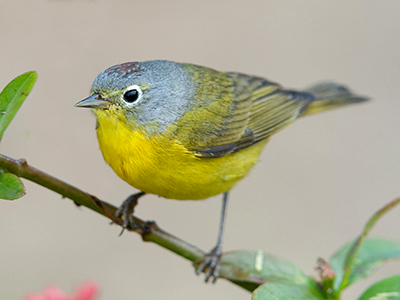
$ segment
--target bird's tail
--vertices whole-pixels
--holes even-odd
[[[315,100],[310,103],[302,114],[303,115],[308,115],[335,108],[343,106],[350,104],[364,102],[370,99],[368,98],[353,94],[349,89],[344,86],[329,82],[327,83],[320,83],[309,88],[304,91],[309,92],[315,96]]]

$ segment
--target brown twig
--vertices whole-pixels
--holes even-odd
[[[0,154],[0,168],[19,177],[27,179],[47,188],[63,196],[72,200],[78,205],[84,206],[108,218],[118,225],[122,225],[122,220],[113,216],[117,208],[110,204],[101,200],[96,197],[85,192],[37,169],[28,165],[25,159],[16,160]],[[161,229],[153,222],[146,222],[138,218],[134,217],[134,222],[144,228],[145,230],[138,228],[127,228],[128,231],[134,231],[140,234],[144,241],[155,243],[193,262],[204,256],[205,252],[194,246],[172,235]]]

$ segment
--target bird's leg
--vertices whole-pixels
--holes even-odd
[[[216,246],[207,254],[203,258],[201,263],[195,271],[198,276],[202,272],[206,272],[205,278],[205,282],[209,282],[207,281],[213,276],[212,282],[215,283],[219,275],[220,268],[222,255],[222,241],[224,225],[225,218],[226,212],[226,207],[228,199],[228,192],[224,192],[223,199],[221,215],[218,238]]]
[[[127,227],[129,225],[134,228],[140,226],[133,221],[133,217],[134,209],[138,203],[139,198],[144,195],[145,195],[145,192],[139,192],[128,197],[121,205],[117,210],[114,215],[118,218],[123,217],[123,227],[121,232],[120,234],[121,236],[123,232]]]

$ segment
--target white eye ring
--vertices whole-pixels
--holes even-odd
[[[139,86],[135,85],[132,85],[125,89],[122,98],[126,105],[132,105],[138,103],[142,97],[143,92],[142,91]]]

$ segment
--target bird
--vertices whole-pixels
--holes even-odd
[[[345,86],[331,82],[322,82],[300,91],[285,89],[279,84],[261,77],[235,72],[223,72],[199,65],[162,60],[128,62],[112,66],[100,73],[93,82],[89,97],[77,103],[76,107],[91,108],[97,118],[96,129],[99,146],[105,160],[118,176],[140,192],[132,195],[125,200],[115,214],[123,219],[123,227],[135,226],[132,215],[140,197],[146,194],[154,194],[167,199],[186,200],[202,200],[219,194],[223,195],[221,218],[216,246],[204,257],[195,271],[199,274],[204,271],[206,283],[211,278],[214,283],[219,276],[222,253],[222,240],[228,195],[231,189],[246,176],[256,163],[264,147],[272,136],[301,117],[350,104],[365,102],[368,98],[354,94]]]

